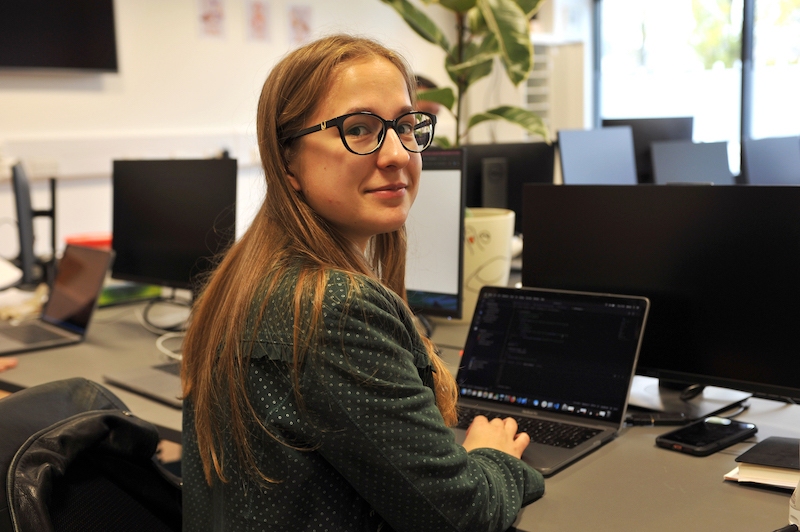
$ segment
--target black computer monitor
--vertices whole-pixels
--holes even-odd
[[[0,20],[0,69],[63,69],[93,71],[116,72],[118,68],[114,7],[114,0],[27,0],[3,2]]]
[[[237,165],[236,159],[204,159],[200,160],[118,160],[113,162],[113,233],[112,246],[116,256],[112,269],[112,278],[193,290],[198,289],[203,275],[213,267],[215,258],[234,242]]]
[[[657,141],[684,140],[692,141],[693,137],[693,127],[694,117],[690,116],[682,117],[644,118],[606,118],[602,120],[602,127],[629,126],[632,130],[637,175],[639,183],[654,183],[651,149],[651,143]]]
[[[800,187],[712,186],[691,185],[651,186],[527,186],[524,193],[524,240],[522,282],[526,286],[584,290],[646,296],[651,300],[651,310],[636,373],[678,383],[716,386],[774,397],[800,397],[800,380],[798,320],[800,316],[800,216],[796,215],[800,199]]]
[[[552,183],[554,179],[555,155],[555,145],[543,142],[524,142],[520,143],[474,144],[463,146],[466,153],[466,207],[477,207],[503,208],[515,211],[515,232],[520,233],[522,229],[522,188],[525,183]]]
[[[462,314],[463,295],[464,184],[463,173],[466,165],[463,150],[428,150],[422,155],[423,165],[418,194],[409,214],[406,224],[408,243],[406,271],[406,288],[409,305],[417,315],[453,318],[460,319]]]

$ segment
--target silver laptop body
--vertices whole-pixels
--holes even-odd
[[[19,353],[78,343],[84,340],[93,313],[96,308],[106,274],[110,266],[113,255],[111,251],[72,245],[68,245],[60,261],[50,294],[40,316],[32,320],[24,321],[20,324],[4,323],[0,324],[0,355]]]

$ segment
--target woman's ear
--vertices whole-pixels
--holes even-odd
[[[290,170],[291,171],[287,172],[286,176],[290,184],[295,191],[300,192],[302,189],[300,182],[294,175],[292,171]]]
[[[288,152],[287,158],[288,160],[286,164],[286,177],[293,189],[298,192],[302,192],[302,187],[299,179],[295,176],[298,175],[297,160],[295,156],[297,154],[293,149]]]

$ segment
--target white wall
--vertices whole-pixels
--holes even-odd
[[[0,71],[0,256],[10,258],[18,253],[15,223],[16,214],[8,180],[10,164],[21,159],[33,181],[34,208],[49,207],[49,192],[44,177],[59,176],[57,199],[59,248],[63,246],[63,236],[78,233],[111,230],[110,162],[115,158],[207,157],[227,148],[240,162],[240,214],[254,209],[263,196],[255,152],[255,110],[260,89],[271,67],[295,45],[289,42],[289,8],[298,5],[311,7],[312,38],[340,31],[369,36],[401,52],[416,70],[445,83],[442,52],[415,35],[392,9],[378,0],[325,0],[270,0],[269,27],[271,36],[268,42],[247,41],[245,31],[244,0],[226,0],[225,37],[219,40],[200,37],[197,0],[115,0],[119,72],[114,74]],[[46,221],[37,224],[37,253],[47,253],[50,236]],[[443,15],[435,9],[427,9],[435,18]]]
[[[451,85],[443,66],[443,51],[414,34],[393,10],[379,0],[269,0],[269,42],[248,41],[245,31],[245,0],[226,0],[225,38],[210,39],[199,36],[198,0],[115,0],[119,72],[113,74],[0,72],[0,257],[13,258],[18,252],[13,201],[9,181],[11,164],[20,159],[32,179],[34,208],[49,208],[49,192],[44,177],[59,177],[57,201],[58,223],[56,234],[60,250],[65,236],[80,233],[111,230],[111,165],[114,158],[209,157],[226,148],[240,163],[238,218],[245,226],[265,194],[255,151],[255,110],[262,83],[273,65],[295,45],[289,42],[289,11],[293,6],[310,6],[312,38],[341,31],[372,37],[405,55],[414,70],[423,73],[441,85]],[[502,81],[487,80],[483,86],[472,89],[470,106],[497,105],[495,94],[509,94]],[[591,0],[548,0],[553,6],[544,18],[553,21],[545,31],[559,33],[559,16],[574,3],[589,5]],[[517,139],[520,130],[497,124],[498,131],[486,128],[475,141]],[[50,234],[46,220],[36,221],[37,254],[48,252]],[[451,27],[448,11],[412,0],[444,28]],[[439,131],[451,137],[455,122],[446,113],[441,113]]]

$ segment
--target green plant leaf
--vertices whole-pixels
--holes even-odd
[[[453,145],[449,138],[443,137],[435,136],[433,140],[433,145],[443,149],[448,149],[453,147]]]
[[[478,5],[489,29],[496,36],[499,46],[500,56],[510,80],[515,86],[527,79],[533,66],[533,51],[530,36],[530,31],[527,17],[515,0],[476,0]]]
[[[530,20],[531,17],[538,12],[539,9],[544,0],[515,0],[525,14],[527,19]]]
[[[439,27],[426,15],[407,0],[380,0],[384,3],[391,6],[417,34],[429,42],[438,45],[447,53],[450,49],[450,45],[446,37]]]
[[[444,106],[452,112],[455,101],[455,95],[452,89],[448,87],[442,88],[424,90],[417,91],[417,99],[424,101],[432,101],[440,104]]]
[[[477,0],[437,0],[439,4],[446,8],[459,13],[463,13],[467,11],[475,6]]]
[[[464,74],[466,72],[474,68],[487,62],[491,62],[495,55],[495,54],[491,52],[485,53],[477,53],[464,62],[455,65],[451,64],[447,66],[448,71],[456,75]]]
[[[518,107],[512,106],[500,106],[472,116],[469,121],[465,132],[477,124],[488,121],[499,120],[504,120],[519,126],[526,130],[528,133],[541,136],[548,142],[550,142],[549,133],[541,117],[532,111]]]
[[[497,53],[497,45],[496,41],[492,35],[487,35],[478,46],[473,41],[467,45],[464,51],[464,61],[458,64],[454,64],[450,61],[446,61],[446,68],[452,80],[458,85],[460,80],[462,84],[462,90],[465,92],[471,84],[480,79],[489,75],[493,68],[493,60]],[[453,52],[449,57],[456,56]]]
[[[488,28],[481,12],[477,6],[468,11],[466,14],[466,24],[471,34],[475,36],[482,36],[488,34]]]

